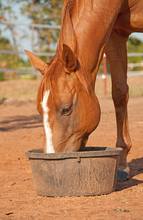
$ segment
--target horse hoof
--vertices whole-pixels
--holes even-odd
[[[124,167],[119,167],[118,169],[117,178],[117,182],[120,182],[125,181],[129,179],[129,174],[130,170],[129,167],[123,168]]]

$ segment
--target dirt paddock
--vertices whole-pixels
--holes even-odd
[[[19,219],[31,220],[35,219],[37,220],[64,219],[68,220],[73,219],[96,220],[100,219],[105,220],[125,219],[130,220],[143,220],[143,96],[134,98],[130,98],[128,110],[129,110],[129,120],[130,132],[133,146],[128,156],[128,162],[131,170],[130,179],[125,182],[117,183],[116,191],[110,194],[98,196],[64,197],[41,197],[36,195],[29,161],[25,156],[25,151],[31,149],[38,148],[43,146],[43,129],[41,119],[36,110],[36,101],[26,101],[26,99],[22,101],[7,102],[4,104],[0,105],[0,219],[16,220]],[[90,137],[87,146],[99,146],[114,147],[116,142],[116,126],[114,110],[112,101],[110,97],[105,98],[102,96],[99,100],[101,107],[102,115],[100,124],[96,130]],[[1,84],[1,91],[7,88],[9,91],[11,82]],[[27,84],[27,88],[32,86]],[[22,88],[19,85],[19,90]]]

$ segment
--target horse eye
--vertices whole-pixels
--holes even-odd
[[[63,109],[61,114],[63,115],[67,115],[71,113],[72,107],[72,105],[68,107],[66,107]]]

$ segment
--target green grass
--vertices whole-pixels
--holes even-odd
[[[131,212],[133,210],[128,209],[124,209],[118,208],[120,209],[113,209],[114,212],[121,212],[119,213],[126,212]]]
[[[129,91],[130,98],[131,97],[143,96],[143,87],[133,88],[131,87]]]

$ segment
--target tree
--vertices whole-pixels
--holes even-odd
[[[137,47],[141,45],[142,43],[142,41],[134,37],[129,37],[128,43],[130,44],[128,45],[134,45],[132,46]],[[128,49],[130,49],[129,47]]]
[[[0,3],[0,18],[5,21],[17,21],[16,11],[15,8],[20,7],[21,7],[21,14],[24,16],[29,18],[33,24],[40,24],[59,25],[61,24],[61,20],[62,8],[63,0],[59,0],[57,5],[57,1],[53,0],[20,0],[22,1],[14,0],[1,0]],[[38,28],[32,28],[32,32],[31,39],[32,44],[33,52],[37,51],[40,52],[48,52],[53,51],[56,47],[59,36],[59,34],[60,30],[52,29],[46,30],[48,29]],[[21,37],[25,37],[29,36],[29,32],[26,36],[25,29],[21,28],[21,32],[20,29],[20,25],[17,29],[17,26],[11,25],[9,24],[3,28],[3,32],[7,31],[11,32],[8,34],[10,41],[7,40],[3,45],[1,42],[1,49],[3,50],[9,47],[9,51],[10,50],[18,51],[18,41]],[[8,63],[8,68],[16,69],[20,67],[21,60],[20,56],[14,55],[5,55],[7,54],[3,55],[3,59],[9,60]],[[42,57],[43,60],[48,61],[50,61],[45,59],[47,57]],[[38,39],[34,40],[35,36]]]
[[[143,42],[140,40],[136,38],[131,36],[130,38],[129,36],[129,39],[127,43],[127,49],[128,53],[143,53]],[[128,57],[128,63],[141,63],[139,62],[143,61],[143,57],[139,56],[141,57]],[[134,70],[139,70],[142,68],[138,67],[134,67]]]
[[[61,18],[62,10],[63,0],[55,1],[57,0],[48,0],[50,1],[44,0],[26,0],[28,1],[23,0],[23,5],[21,9],[21,13],[26,15],[27,16],[31,19],[33,24],[43,24],[56,25],[60,25],[61,23]],[[37,50],[39,52],[48,52],[53,51],[56,47],[59,36],[59,34],[60,30],[52,29],[46,30],[48,29],[38,28],[33,28],[32,37],[31,39],[33,51]],[[34,45],[34,40],[32,39],[35,37],[34,33],[36,32],[37,40],[37,45]]]
[[[0,65],[4,70],[13,69],[17,69],[17,70],[24,66],[29,66],[30,64],[29,59],[28,61],[24,61],[20,56],[16,54],[13,57],[13,54],[0,54]],[[11,44],[9,40],[6,38],[1,37],[0,40],[0,50],[14,50],[14,48]],[[18,78],[18,75],[15,73],[8,71],[4,72],[5,73],[1,72],[0,75],[0,80],[15,78],[15,77]],[[17,62],[14,61],[16,60]]]
[[[10,0],[6,0],[2,2],[0,2],[0,19],[4,20],[5,21],[12,21],[13,19],[15,20],[18,18],[15,15],[15,14],[14,10],[12,10],[17,2],[17,0],[14,1]],[[12,24],[11,26],[10,24],[6,26],[4,30],[5,32],[5,30],[9,30],[10,32],[11,37],[13,42],[12,43],[15,50],[17,51],[18,47],[16,40],[16,37],[17,33],[16,29]]]

